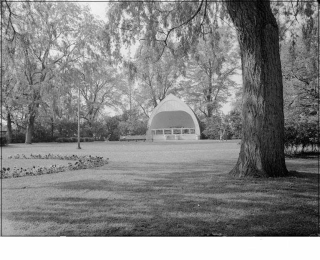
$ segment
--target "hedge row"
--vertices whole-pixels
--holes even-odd
[[[318,124],[314,122],[296,122],[298,123],[293,123],[285,125],[285,138],[284,142],[285,148],[285,152],[290,155],[291,154],[297,154],[307,152],[319,152],[319,141]]]
[[[78,138],[76,137],[64,137],[60,138],[58,138],[57,137],[56,142],[77,142],[78,140]],[[80,142],[93,142],[94,140],[94,138],[90,137],[81,137],[80,140]]]
[[[0,139],[0,146],[5,146],[7,143],[7,138],[5,136],[1,136]]]

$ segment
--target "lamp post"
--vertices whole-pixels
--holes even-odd
[[[81,149],[80,144],[80,87],[79,85],[78,92],[78,145],[77,149]]]

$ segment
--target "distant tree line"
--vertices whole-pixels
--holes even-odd
[[[201,1],[197,3],[166,3],[156,2],[112,3],[107,14],[109,23],[96,19],[87,8],[71,2],[14,2],[2,1],[2,79],[2,119],[7,122],[7,142],[48,142],[64,137],[73,137],[77,135],[77,99],[80,91],[80,110],[81,136],[102,140],[119,140],[120,135],[135,135],[145,134],[149,117],[154,109],[170,92],[186,102],[198,116],[202,127],[202,138],[215,139],[242,139],[242,86],[233,79],[240,73],[240,49],[236,39],[236,33],[223,5]],[[316,5],[312,3],[289,3],[273,1],[270,6],[278,24],[284,91],[285,146],[288,151],[302,151],[310,147],[314,150],[318,148],[318,105],[319,93],[317,88],[318,74],[318,30]],[[176,30],[167,31],[175,20],[188,21],[190,14],[201,9],[203,13]],[[235,95],[231,111],[225,116],[220,109],[234,91]],[[123,53],[123,48],[137,43],[137,49],[132,55]],[[116,115],[109,116],[108,109],[116,110]],[[167,33],[175,37],[163,37]]]
[[[80,94],[80,108],[81,136],[103,139],[118,140],[120,135],[145,133],[148,118],[153,110],[168,94],[172,93],[184,100],[203,121],[204,129],[211,128],[202,135],[206,138],[217,138],[222,127],[221,108],[234,89],[239,87],[232,77],[240,66],[239,49],[235,41],[235,31],[225,23],[218,22],[218,17],[213,18],[217,21],[213,26],[206,25],[207,33],[194,44],[195,48],[188,53],[178,46],[179,51],[166,50],[159,56],[158,46],[142,40],[132,58],[120,53],[119,45],[113,46],[109,36],[119,37],[119,28],[113,31],[110,27],[118,24],[116,15],[122,10],[110,8],[109,14],[110,23],[106,23],[95,18],[87,8],[71,2],[15,2],[1,1],[3,13],[2,28],[3,61],[2,66],[2,119],[6,121],[8,142],[23,142],[28,143],[53,141],[60,137],[69,137],[76,136],[78,94]],[[116,115],[112,117],[108,116],[107,108],[116,111]],[[153,14],[158,13],[152,4],[146,4]],[[152,17],[143,16],[147,23],[152,23]],[[154,34],[156,29],[151,27],[149,33]]]

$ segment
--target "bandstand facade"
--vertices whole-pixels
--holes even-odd
[[[196,116],[189,106],[182,101],[178,98],[171,94],[169,94],[166,98],[162,100],[152,113],[149,119],[148,124],[147,139],[152,140],[196,140],[200,139],[200,129],[197,117]]]

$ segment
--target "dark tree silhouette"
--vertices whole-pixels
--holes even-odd
[[[231,172],[232,175],[241,176],[257,176],[270,177],[283,176],[287,175],[287,170],[285,165],[284,148],[284,125],[283,102],[283,88],[281,66],[279,48],[279,40],[278,27],[271,10],[269,1],[260,0],[245,2],[235,0],[226,2],[227,10],[236,28],[241,51],[242,68],[243,78],[243,106],[242,111],[243,123],[241,148],[237,164]]]

